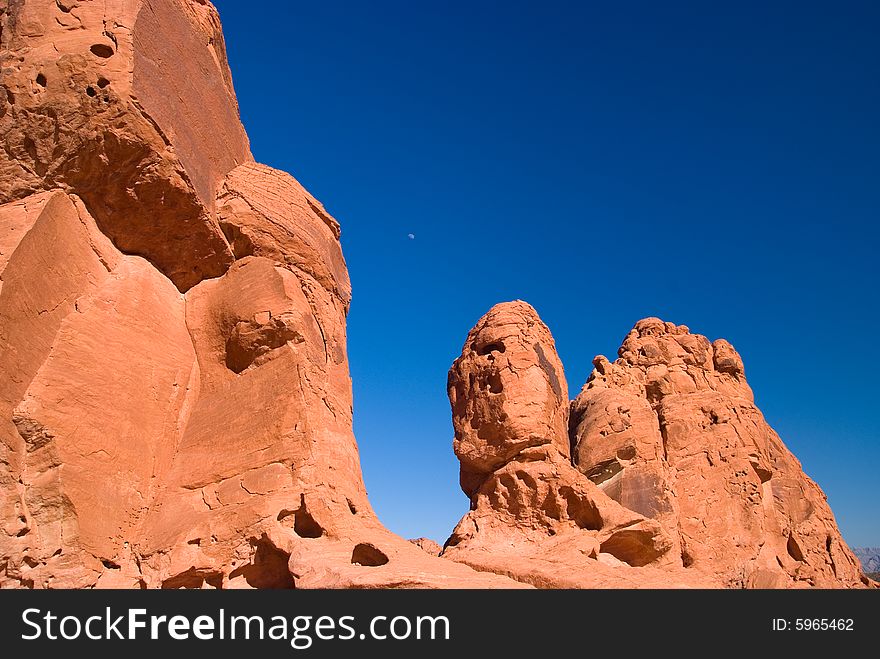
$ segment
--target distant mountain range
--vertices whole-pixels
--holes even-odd
[[[861,548],[853,548],[853,551],[861,562],[863,568],[866,573],[880,573],[880,547],[867,548],[863,547]]]

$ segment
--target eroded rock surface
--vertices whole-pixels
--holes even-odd
[[[679,563],[690,570],[718,576],[727,587],[855,586],[863,582],[858,562],[841,537],[824,495],[761,415],[746,379],[742,360],[731,344],[721,338],[713,342],[682,327],[652,317],[638,322],[626,338],[614,363],[600,356],[594,362],[595,370],[572,406],[573,456],[576,467],[616,501],[657,521],[676,539],[680,554]]]
[[[205,278],[222,275],[234,258],[214,212],[217,185],[234,167],[252,161],[247,137],[240,122],[219,19],[212,4],[193,0],[67,0],[60,2],[37,0],[0,1],[2,87],[0,98],[0,136],[5,150],[0,161],[0,203],[57,188],[80,196],[100,228],[123,253],[143,256],[184,291]]]
[[[691,334],[687,328],[651,318],[640,321],[626,339],[615,362],[597,356],[593,374],[569,409],[564,376],[548,329],[528,304],[515,302],[496,305],[475,326],[450,371],[448,386],[456,435],[454,448],[461,461],[461,484],[472,506],[448,539],[442,556],[541,587],[856,587],[867,584],[852,553],[842,539],[821,490],[806,475],[755,406],[740,356],[728,342]]]
[[[0,116],[0,344],[0,587],[66,588],[521,587],[517,582],[434,557],[382,527],[367,501],[352,429],[352,399],[344,329],[351,292],[336,220],[289,175],[252,162],[238,115],[216,10],[201,0],[107,0],[52,2],[0,2],[3,75]]]
[[[336,220],[292,176],[253,162],[238,112],[217,12],[207,0],[0,0],[0,411],[0,588],[233,588],[851,586],[863,583],[855,558],[841,539],[824,498],[755,408],[736,350],[653,318],[637,324],[614,363],[597,358],[596,371],[570,410],[566,380],[549,331],[531,307],[521,302],[497,305],[472,331],[448,378],[462,485],[472,505],[443,549],[425,538],[410,543],[383,528],[366,497],[354,435],[345,324],[352,293]]]
[[[448,387],[456,433],[454,448],[461,462],[461,486],[471,500],[471,511],[462,519],[447,542],[442,556],[539,586],[574,587],[633,585],[640,582],[630,569],[653,566],[641,572],[643,585],[682,585],[666,575],[656,575],[657,567],[667,565],[674,540],[658,522],[619,504],[571,465],[568,432],[569,402],[565,377],[550,332],[530,305],[518,301],[496,305],[476,324],[449,373]]]

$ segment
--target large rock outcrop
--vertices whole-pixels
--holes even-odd
[[[471,500],[471,511],[462,519],[447,542],[443,556],[538,586],[566,587],[687,585],[654,568],[633,572],[633,568],[667,566],[674,539],[656,521],[619,504],[571,465],[568,431],[569,401],[565,376],[549,330],[531,306],[519,301],[495,305],[477,324],[467,337],[462,353],[449,371],[448,388],[456,434],[454,449],[461,462],[461,485]]]
[[[221,276],[235,259],[214,212],[217,185],[235,166],[252,161],[248,140],[240,122],[219,19],[211,3],[188,0],[3,0],[0,4],[3,92],[0,96],[0,134],[5,152],[0,160],[0,200],[18,199],[43,190],[62,189],[80,196],[101,229],[123,253],[143,256],[183,292],[204,278]]]
[[[680,564],[692,571],[719,576],[725,585],[737,587],[855,586],[863,581],[858,562],[843,540],[822,490],[809,478],[758,409],[745,376],[742,359],[730,343],[722,339],[713,342],[682,327],[650,317],[639,322],[627,336],[614,363],[601,356],[594,360],[595,370],[572,406],[572,439],[574,464],[606,493],[625,506],[657,521],[678,541]]]
[[[339,241],[340,225],[290,175],[253,163],[238,115],[216,10],[204,0],[19,0],[0,4],[3,73],[0,116],[0,372],[0,587],[251,588],[322,587],[520,587],[519,583],[434,557],[381,527],[367,501],[352,429],[352,398],[346,351],[345,321],[351,288]]]
[[[445,545],[443,556],[542,587],[855,587],[868,584],[855,558],[842,539],[821,490],[807,476],[755,407],[739,355],[724,339],[715,342],[654,318],[640,321],[626,339],[614,364],[597,356],[593,374],[569,410],[564,375],[549,331],[529,304],[515,302],[496,305],[475,326],[450,371],[448,384],[463,491],[471,498],[471,510],[460,522]]]
[[[0,448],[0,588],[151,588],[853,586],[863,583],[857,563],[838,532],[825,500],[756,409],[734,348],[651,318],[636,325],[614,363],[597,357],[596,371],[572,406],[550,332],[526,303],[499,304],[475,326],[448,379],[463,488],[472,505],[443,550],[424,538],[410,543],[383,528],[366,497],[354,435],[345,324],[352,293],[336,220],[292,176],[254,162],[239,116],[217,11],[207,0],[0,0]]]

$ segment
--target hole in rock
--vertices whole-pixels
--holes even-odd
[[[370,543],[359,543],[354,547],[350,563],[363,566],[375,567],[387,564],[389,561],[388,557],[380,550]]]
[[[43,73],[39,73],[36,77],[36,83],[41,86],[45,88],[47,85],[47,81],[46,77]]]
[[[559,493],[566,503],[566,511],[569,518],[576,523],[579,528],[590,530],[600,530],[603,525],[603,521],[596,506],[588,498],[579,496],[569,487],[560,487]]]
[[[694,562],[693,558],[686,548],[682,547],[681,551],[681,555],[682,563],[683,567],[687,568],[692,566]]]
[[[501,341],[487,344],[481,347],[477,348],[477,353],[482,356],[488,355],[493,352],[505,353],[506,349],[505,345]]]
[[[294,580],[289,570],[288,565],[290,554],[276,547],[264,534],[260,539],[254,539],[250,541],[254,551],[252,562],[236,569],[229,576],[230,580],[243,577],[248,585],[256,589],[291,589],[295,588]]]
[[[163,581],[161,587],[163,589],[202,589],[205,584],[217,589],[222,588],[222,573],[210,570],[200,570],[193,567],[186,571]]]
[[[293,516],[293,529],[297,536],[304,538],[319,538],[324,534],[324,530],[321,526],[308,511],[305,501],[304,495],[301,495],[301,506],[295,511],[283,510],[278,514],[277,519],[285,526],[289,528],[290,524],[289,520]]]
[[[804,556],[802,551],[794,536],[790,535],[788,539],[787,546],[787,550],[789,555],[795,560],[799,562],[804,562]]]
[[[103,566],[107,569],[116,570],[120,570],[120,565],[113,561],[106,559],[102,559]]]
[[[762,466],[756,462],[751,462],[750,464],[758,477],[761,483],[765,483],[771,479],[773,474],[772,471]]]
[[[640,567],[646,565],[656,559],[661,554],[655,548],[653,542],[653,534],[647,531],[635,529],[629,529],[616,532],[600,545],[600,552],[610,554],[622,561],[634,567]]]
[[[89,85],[86,89],[86,94],[90,97],[94,97],[98,94],[94,87],[90,86]]]
[[[103,89],[107,87],[110,83],[111,82],[107,79],[103,77],[102,77],[98,79],[97,84],[99,88]]]
[[[352,515],[357,515],[357,510],[355,505],[350,499],[346,498],[347,503],[350,511]]]
[[[488,377],[488,388],[489,392],[495,394],[503,392],[503,384],[501,380],[500,375],[496,372],[491,372]]]
[[[114,49],[110,46],[106,44],[102,44],[98,43],[91,46],[90,51],[95,55],[101,58],[107,58],[111,57],[114,53]]]
[[[622,471],[623,465],[615,458],[600,462],[588,470],[585,474],[594,484],[599,485],[610,479]]]

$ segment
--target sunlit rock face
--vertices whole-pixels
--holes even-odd
[[[367,501],[352,424],[352,395],[346,349],[346,320],[352,290],[340,243],[340,224],[292,176],[254,162],[239,116],[217,11],[207,0],[0,0],[0,374],[0,588],[229,588],[851,586],[863,584],[857,562],[842,540],[821,492],[755,409],[737,351],[653,318],[638,322],[614,363],[597,357],[595,373],[572,405],[550,330],[523,301],[497,305],[474,327],[449,375],[456,453],[461,461],[461,485],[472,506],[442,549],[427,539],[408,542],[384,529]]]
[[[0,320],[0,587],[243,588],[338,587],[520,587],[516,582],[437,558],[383,529],[366,498],[352,426],[352,396],[346,352],[345,320],[351,296],[337,221],[291,176],[253,162],[238,113],[216,9],[202,0],[0,1],[3,79],[0,108]]]

